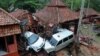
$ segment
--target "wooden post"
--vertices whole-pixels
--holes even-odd
[[[7,52],[8,52],[8,47],[6,37],[4,37],[5,44]]]
[[[17,45],[16,36],[15,34],[14,36],[14,44],[16,47],[16,51],[18,51]]]
[[[84,10],[85,0],[82,0],[81,8],[79,20],[78,24],[77,35],[78,36],[79,36],[79,33],[82,20],[84,15],[83,14]],[[79,44],[78,38],[79,40],[79,37],[78,37],[77,36],[77,40]]]
[[[83,14],[84,10],[85,0],[82,0],[81,8],[79,9],[81,9],[80,14],[78,25],[77,33],[75,37],[75,51],[76,49],[75,53],[76,51],[76,56],[79,56],[79,52],[78,54],[80,47],[79,39],[79,35],[80,31],[79,33],[80,29],[81,23],[84,15]]]

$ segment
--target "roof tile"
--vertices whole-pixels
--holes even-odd
[[[42,20],[44,24],[46,24],[51,23],[56,24],[60,22],[71,21],[69,20],[74,20],[78,19],[79,15],[79,13],[77,13],[73,11],[72,11],[65,6],[62,6],[62,2],[59,0],[51,0],[51,3],[42,10],[34,14],[34,15],[40,19],[41,22]],[[59,6],[55,6],[55,5],[59,4],[61,4]],[[59,1],[59,3],[57,3],[55,2]],[[48,6],[51,4],[53,6]],[[64,4],[63,3],[63,5],[64,5]]]
[[[23,20],[21,19],[28,17],[24,15],[28,13],[28,11],[27,10],[17,9],[16,10],[10,13],[10,15],[11,15],[20,20]]]
[[[8,15],[10,14],[1,8],[0,9],[0,26],[13,24],[18,24],[20,21],[13,17],[14,16]]]

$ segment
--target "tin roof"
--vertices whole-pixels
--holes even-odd
[[[20,22],[20,21],[13,17],[14,16],[8,15],[10,14],[1,8],[0,9],[0,26],[6,25],[17,24]]]

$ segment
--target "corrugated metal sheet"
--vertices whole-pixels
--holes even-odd
[[[6,25],[17,24],[18,24],[19,22],[21,22],[12,16],[8,14],[10,13],[8,13],[4,10],[0,8],[0,26]]]

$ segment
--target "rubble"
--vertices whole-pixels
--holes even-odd
[[[77,44],[72,41],[75,40],[76,39],[71,40],[70,39],[71,38],[75,38],[75,36],[71,37],[67,34],[71,34],[69,33],[72,32],[72,35],[77,34],[76,33],[78,24],[79,16],[79,12],[75,12],[70,10],[67,6],[62,3],[62,1],[58,0],[51,0],[51,1],[45,8],[38,12],[37,12],[34,14],[31,13],[26,10],[19,9],[11,13],[7,13],[7,12],[0,8],[0,37],[4,37],[4,42],[6,38],[10,37],[14,37],[14,44],[12,45],[7,45],[7,43],[5,43],[8,50],[7,51],[13,52],[14,50],[14,54],[9,54],[15,56],[19,56],[18,51],[18,49],[20,54],[21,52],[21,56],[76,56],[77,53],[80,56],[97,56],[95,55],[99,56],[100,48],[100,47],[97,47],[99,44],[93,42],[94,40],[95,39],[90,37],[92,36],[86,36],[91,34],[87,33],[87,35],[78,36],[80,37],[79,41],[80,39],[79,47],[77,47],[75,44]],[[95,23],[99,24],[100,22],[98,21],[100,21],[97,16],[98,16],[98,13],[92,9],[90,8],[84,10],[84,18],[83,23],[88,23],[86,24],[94,23],[94,21],[91,19],[98,19],[95,22]],[[41,39],[45,39],[44,44],[38,46],[39,42],[41,41],[36,41],[37,42],[34,46],[34,43],[29,44],[26,43],[29,42],[33,41],[36,37],[32,38],[33,39],[28,40],[29,38],[29,37],[25,37],[27,38],[23,41],[23,38],[24,40],[25,36],[20,36],[21,32],[22,33],[24,34],[27,30],[28,31],[36,33],[40,38],[41,35]],[[67,45],[68,44],[66,43],[59,47],[57,47],[57,43],[61,41],[59,41],[60,37],[61,39],[65,39],[61,42],[66,41],[65,38],[69,38],[66,40],[70,40],[68,43],[71,41],[74,43],[74,44],[70,44],[73,46]],[[65,28],[69,30],[71,32],[66,32],[66,30],[61,30]],[[60,49],[55,51],[55,49],[61,48],[62,47],[65,49]],[[88,27],[83,27],[85,28],[81,30],[88,29]],[[1,46],[2,45],[2,41],[1,41],[0,45]],[[30,46],[33,50],[32,50],[29,48]],[[59,30],[58,30],[59,28],[63,28]],[[31,36],[33,37],[31,34],[30,36],[31,38]],[[18,44],[18,48],[17,50],[17,46]],[[33,51],[34,49],[36,51]],[[62,33],[64,34],[59,34]],[[10,36],[11,35],[12,35],[14,36]],[[21,26],[21,30],[20,28]],[[27,39],[28,41],[26,41]],[[65,46],[65,48],[64,47],[63,46]],[[15,46],[15,50],[14,48]],[[77,51],[78,48],[78,52]],[[64,32],[66,33],[63,33]],[[74,34],[73,33],[74,31]],[[81,35],[81,32],[80,33]],[[69,36],[66,36],[67,35]],[[56,46],[53,46],[54,45]]]

